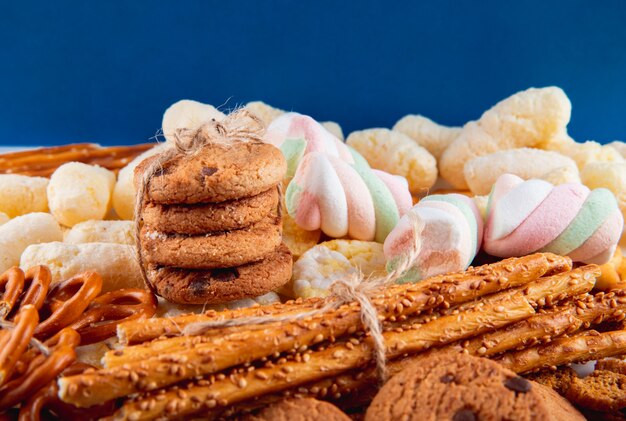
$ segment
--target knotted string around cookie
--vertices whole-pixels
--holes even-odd
[[[149,184],[153,177],[162,172],[167,163],[179,157],[194,155],[202,150],[205,146],[218,144],[226,146],[238,143],[263,142],[262,138],[264,131],[264,126],[260,119],[245,109],[240,109],[230,114],[222,121],[211,120],[193,130],[187,129],[178,129],[173,135],[172,145],[163,152],[155,157],[144,171],[139,179],[134,210],[134,230],[136,258],[138,262],[141,274],[145,284],[152,292],[158,295],[148,276],[145,263],[140,244],[142,215]],[[281,211],[279,206],[279,216]]]

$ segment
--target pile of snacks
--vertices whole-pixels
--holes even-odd
[[[410,115],[399,120],[392,129],[374,128],[350,133],[344,143],[341,126],[255,102],[228,116],[210,105],[184,99],[168,108],[163,117],[163,145],[111,148],[112,157],[103,160],[106,148],[78,145],[0,156],[0,260],[0,374],[0,417],[19,411],[22,419],[51,415],[65,419],[216,419],[244,416],[251,420],[287,417],[346,420],[349,412],[367,419],[581,419],[619,417],[626,406],[626,368],[619,358],[626,355],[626,264],[620,248],[626,192],[625,144],[577,143],[566,134],[572,106],[562,89],[550,87],[523,91],[504,100],[464,127],[444,127],[422,116]],[[568,367],[591,360],[600,360],[593,374],[581,378]],[[392,376],[383,388],[384,372]],[[147,287],[161,296],[158,303]]]

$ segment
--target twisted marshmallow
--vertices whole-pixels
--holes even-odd
[[[400,257],[404,257],[409,251],[416,235],[421,237],[421,250],[411,271],[402,278],[401,282],[413,282],[440,274],[464,270],[470,265],[480,248],[483,235],[483,222],[479,211],[472,199],[460,194],[428,195],[409,211],[414,214],[421,220],[422,231],[416,233],[409,219],[409,215],[405,215],[389,235],[384,244],[384,252],[388,262],[388,267],[393,267]]]
[[[295,113],[288,113],[274,120],[267,130],[266,140],[281,149],[288,163],[288,177],[293,177],[286,190],[286,209],[298,226],[306,230],[320,229],[330,237],[339,238],[347,236],[359,240],[383,242],[404,213],[410,209],[412,201],[405,178],[372,169],[363,157],[331,134],[312,118]]]
[[[348,163],[354,163],[351,153],[346,145],[311,117],[292,112],[282,115],[274,120],[268,127],[265,137],[266,142],[278,147],[283,153],[288,165],[287,178],[293,177],[302,158],[307,154],[313,152],[321,152],[331,156],[335,156]]]
[[[579,183],[571,183],[555,186],[545,181],[535,179],[526,181],[514,175],[505,174],[498,179],[493,188],[489,200],[484,247],[485,251],[492,255],[502,257],[521,256],[539,251],[567,255],[577,262],[602,264],[608,261],[616,249],[623,227],[623,218],[619,210],[615,197],[609,190],[601,188],[592,190]]]

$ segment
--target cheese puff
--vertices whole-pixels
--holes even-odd
[[[313,247],[319,242],[321,235],[321,230],[317,229],[317,230],[308,231],[300,228],[292,217],[287,212],[283,212],[283,241],[287,246],[291,252],[294,258],[299,257],[308,250]]]
[[[582,143],[576,142],[570,138],[565,141],[550,145],[549,148],[569,157],[575,161],[581,171],[589,164],[597,162],[625,162],[624,158],[614,147],[607,145],[602,145],[594,141],[589,141]]]
[[[280,302],[280,296],[275,292],[271,291],[263,295],[256,297],[237,300],[232,301],[225,303],[225,308],[232,310],[243,308],[250,307],[257,305],[269,305],[275,303]]]
[[[621,281],[622,281],[626,282],[626,259],[624,258],[622,258],[622,259],[618,267],[617,266],[617,271],[620,277]]]
[[[356,275],[360,273],[365,277],[385,274],[385,267],[386,261],[384,256],[382,244],[355,240],[333,240],[318,245],[309,250],[294,264],[293,277],[293,290],[295,297],[307,298],[314,297],[323,297],[328,295],[331,284],[336,280],[349,275]]]
[[[134,245],[134,225],[132,221],[112,220],[113,221],[90,220],[77,224],[68,231],[65,235],[64,242],[74,244],[87,243],[94,242],[111,243]]]
[[[495,105],[484,113],[478,121],[466,123],[459,135],[444,152],[440,161],[440,172],[442,177],[457,188],[468,188],[463,171],[466,162],[474,158],[502,150],[526,147],[540,147],[564,131],[570,119],[571,111],[571,103],[563,91],[557,87],[533,88],[519,92]]]
[[[352,132],[348,137],[346,143],[362,155],[373,168],[388,172],[392,174],[401,175],[407,179],[411,193],[416,194],[430,189],[437,180],[437,163],[434,157],[424,148],[418,145],[407,136],[399,132],[395,132],[387,129],[370,129]]]
[[[48,212],[48,203],[46,190],[49,180],[43,177],[34,177],[12,174],[0,174],[0,211],[6,214],[11,218],[33,212]]]
[[[19,265],[21,255],[26,248],[32,244],[45,243],[53,241],[62,241],[63,234],[59,225],[52,215],[45,213],[31,213],[25,215],[19,216],[0,226],[0,273],[3,272],[13,266]]]
[[[619,270],[623,262],[623,256],[620,248],[618,247],[610,261],[600,266],[601,274],[596,281],[595,287],[602,290],[610,290],[621,286],[622,280],[620,277]]]
[[[339,139],[343,141],[344,140],[344,136],[343,131],[341,127],[338,123],[331,121],[328,121],[324,122],[319,123],[329,132]]]
[[[180,100],[169,107],[164,113],[162,123],[163,136],[169,141],[173,141],[178,130],[184,129],[193,130],[197,129],[203,124],[211,120],[220,121],[226,116],[221,112],[211,105],[191,100]]]
[[[135,158],[119,171],[117,181],[114,188],[112,200],[113,208],[119,218],[127,220],[133,219],[135,202],[134,170],[141,162],[149,157],[157,154],[163,151],[169,144],[167,143],[162,143],[144,152]]]
[[[69,278],[77,274],[87,271],[95,271],[103,277],[103,293],[123,288],[144,288],[144,283],[135,254],[135,247],[127,245],[110,243],[93,243],[71,244],[59,242],[48,242],[41,244],[34,244],[27,247],[22,254],[19,264],[24,269],[38,265],[47,265],[51,271],[53,284]]]
[[[618,162],[596,162],[586,165],[581,172],[581,180],[586,186],[592,189],[604,187],[611,191],[617,199],[622,214],[626,216],[626,162],[616,163]]]
[[[251,307],[257,305],[269,305],[280,301],[280,296],[275,292],[270,292],[257,297],[249,298],[211,305],[179,304],[168,301],[158,296],[158,305],[155,317],[165,318],[172,317],[194,313],[198,314],[203,313],[208,310],[222,311],[228,309],[235,309],[247,307]]]
[[[624,158],[626,158],[626,143],[622,141],[614,141],[612,142],[607,144],[606,146],[612,147],[614,149]]]
[[[266,127],[270,125],[271,122],[280,116],[286,113],[286,111],[273,107],[261,101],[253,101],[246,104],[245,108],[257,116],[263,122]]]
[[[507,173],[516,175],[525,180],[535,178],[544,179],[549,178],[554,185],[570,182],[580,182],[578,168],[572,159],[555,152],[526,148],[520,148],[501,151],[472,159],[465,164],[464,171],[465,178],[472,192],[477,195],[484,195],[490,192],[493,185],[500,176]]]
[[[449,145],[457,138],[461,131],[461,127],[449,127],[438,124],[424,116],[418,115],[407,115],[402,118],[393,126],[392,130],[400,132],[408,136],[420,146],[424,147],[427,150],[438,160]]]
[[[93,166],[77,162],[70,162],[59,167],[52,175],[47,188],[47,192],[50,211],[61,224],[71,227],[80,222],[92,219],[102,220],[110,208],[111,198],[115,183],[115,174],[107,169],[97,166]]]

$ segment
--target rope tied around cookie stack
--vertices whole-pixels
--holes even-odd
[[[178,129],[173,135],[172,145],[162,153],[158,154],[144,171],[139,179],[139,183],[136,194],[133,223],[134,221],[135,250],[141,274],[145,284],[151,292],[158,295],[156,290],[148,278],[146,267],[140,244],[142,213],[150,180],[157,174],[163,171],[164,164],[176,158],[193,155],[201,151],[204,146],[215,144],[227,146],[237,143],[263,142],[262,137],[264,131],[263,124],[259,118],[245,109],[240,109],[230,114],[222,121],[213,120],[201,125],[195,130],[185,129]],[[278,216],[282,211],[279,201]]]
[[[330,288],[330,294],[321,308],[297,314],[280,316],[272,315],[193,323],[180,330],[183,335],[191,336],[200,335],[212,329],[259,324],[265,324],[281,322],[292,322],[323,314],[336,309],[342,305],[354,302],[359,302],[362,325],[371,336],[374,346],[374,355],[379,379],[383,382],[387,380],[386,351],[381,323],[378,317],[378,313],[370,298],[376,290],[396,282],[413,266],[421,249],[420,233],[423,229],[423,223],[419,217],[409,212],[409,216],[413,232],[413,243],[406,257],[402,259],[384,276],[366,277],[361,273],[354,273],[334,281]],[[213,121],[206,123],[196,130],[181,129],[175,134],[173,146],[155,158],[145,170],[140,178],[135,206],[134,221],[137,257],[144,282],[152,291],[157,293],[148,278],[140,243],[142,212],[150,180],[163,169],[164,164],[177,157],[193,155],[207,145],[218,144],[226,146],[241,142],[262,142],[263,124],[256,116],[243,108],[230,114],[221,122]],[[282,212],[282,200],[279,200],[278,213]],[[283,195],[279,183],[279,195]]]

